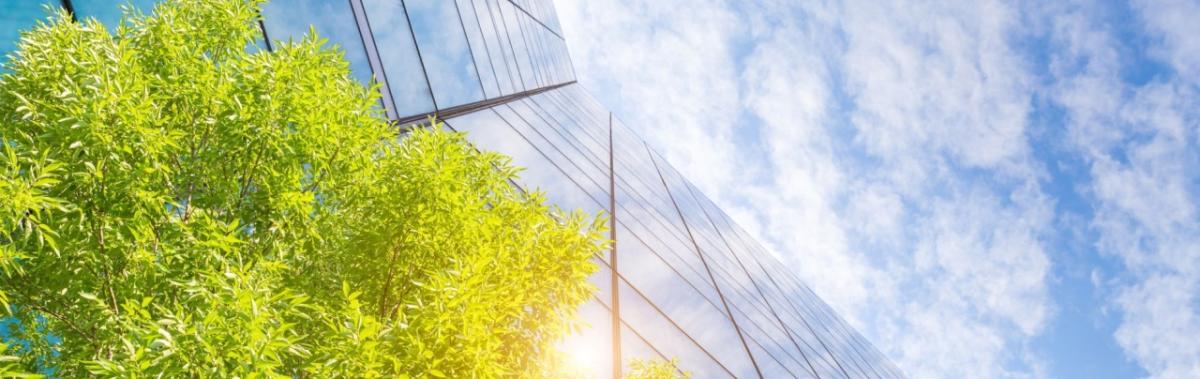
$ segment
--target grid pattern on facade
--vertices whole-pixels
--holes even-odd
[[[634,129],[600,105],[576,80],[552,0],[274,0],[263,7],[263,42],[247,48],[269,48],[304,35],[311,28],[343,51],[355,79],[380,85],[381,105],[391,118],[404,125],[437,114],[480,148],[508,154],[523,170],[518,187],[543,190],[551,202],[563,208],[609,213],[616,250],[595,260],[601,270],[590,279],[599,292],[580,310],[590,326],[562,343],[563,349],[582,348],[588,355],[587,367],[597,377],[613,377],[632,359],[679,359],[679,368],[698,377],[895,378],[904,375],[760,244],[641,139]],[[44,6],[62,6],[74,11],[79,19],[93,17],[111,26],[120,16],[120,2],[93,0],[0,0],[0,55],[13,50],[19,33],[45,17]],[[148,10],[155,0],[135,0],[133,4]]]

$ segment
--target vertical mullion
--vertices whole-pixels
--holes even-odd
[[[620,306],[619,297],[620,289],[618,280],[619,276],[618,267],[616,220],[617,216],[615,194],[615,175],[613,167],[613,160],[612,115],[610,111],[609,118],[608,142],[609,182],[609,210],[610,214],[609,223],[611,245],[610,254],[611,276],[610,280],[612,313],[612,339],[613,379],[620,379],[622,367],[620,325]]]
[[[79,20],[75,13],[74,7],[71,0],[61,0],[60,3],[63,8],[70,14],[72,21],[78,22]]]

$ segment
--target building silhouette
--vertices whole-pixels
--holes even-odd
[[[303,36],[311,27],[345,52],[354,76],[365,84],[375,79],[381,86],[381,107],[401,125],[423,124],[433,115],[467,136],[478,148],[504,153],[525,170],[516,186],[541,189],[559,208],[609,213],[614,250],[596,260],[601,270],[590,279],[600,290],[581,311],[588,326],[560,345],[583,370],[598,378],[615,377],[632,359],[677,359],[678,367],[696,377],[831,378],[903,378],[900,371],[771,254],[640,138],[635,130],[603,107],[577,82],[552,0],[274,0],[263,8],[264,41],[282,41]],[[81,19],[93,17],[110,26],[119,21],[121,0],[0,0],[0,54],[12,52],[20,33],[46,17],[44,6],[63,6]],[[136,0],[131,3],[148,11],[156,0]],[[260,48],[271,49],[272,43],[262,42]]]

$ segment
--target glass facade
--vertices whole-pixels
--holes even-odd
[[[504,153],[525,169],[515,186],[543,191],[560,208],[609,213],[615,249],[594,259],[601,269],[590,279],[599,291],[579,312],[590,326],[559,344],[573,363],[592,377],[612,378],[633,359],[678,359],[680,369],[699,377],[892,378],[904,375],[761,245],[640,138],[577,83],[552,0],[276,0],[264,6],[262,28],[273,45],[301,38],[311,28],[346,55],[353,76],[363,83],[378,83],[387,114],[401,124],[417,123],[435,114],[454,130],[463,131],[478,148]],[[43,6],[69,6],[82,17],[94,17],[110,26],[119,16],[121,2],[0,0],[0,52],[12,52],[21,32],[47,16]],[[155,1],[139,0],[132,5],[146,7]]]

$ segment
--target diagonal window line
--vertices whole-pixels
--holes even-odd
[[[751,361],[759,378],[763,378],[761,370],[747,344],[742,331],[729,308],[728,303],[721,291],[720,287],[713,275],[711,270],[687,224],[682,212],[674,198],[658,165],[651,153],[651,160],[659,174],[662,183],[676,210],[681,220],[683,220],[684,226],[696,249],[696,252],[704,266],[712,283],[718,294],[725,309],[726,315],[733,325],[739,337],[747,355]],[[645,147],[649,152],[649,146]]]

